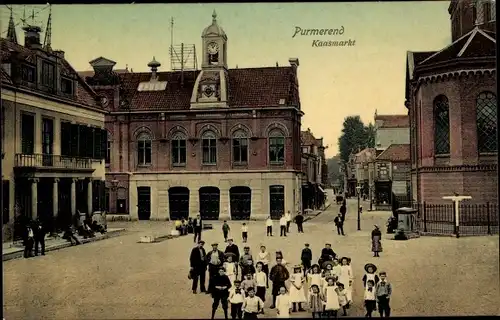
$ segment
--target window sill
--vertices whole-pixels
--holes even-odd
[[[450,156],[450,154],[437,154],[433,157],[438,158],[449,158]]]
[[[479,156],[485,156],[483,157],[493,156],[497,156],[498,153],[496,152],[479,152]]]
[[[172,166],[175,167],[186,167],[186,163],[173,163]]]
[[[218,164],[216,163],[202,163],[202,166],[215,166]]]
[[[246,162],[241,162],[237,163],[232,163],[232,167],[238,169],[243,169],[248,168],[248,163]]]
[[[138,164],[137,167],[140,168],[147,168],[153,166],[150,164]]]

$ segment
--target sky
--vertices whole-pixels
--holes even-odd
[[[449,1],[403,2],[306,3],[178,4],[52,5],[52,48],[65,51],[66,58],[77,71],[92,70],[88,62],[97,57],[102,56],[117,62],[116,68],[121,69],[127,66],[137,72],[150,71],[147,65],[154,57],[162,64],[160,71],[170,71],[169,47],[171,43],[170,20],[174,18],[174,44],[196,44],[198,66],[201,66],[201,34],[204,28],[211,24],[213,9],[217,14],[217,21],[228,36],[228,68],[259,67],[289,65],[288,58],[298,58],[300,65],[298,69],[301,105],[303,113],[302,130],[309,128],[317,138],[323,137],[328,158],[338,153],[338,138],[341,133],[344,117],[358,114],[366,124],[373,121],[375,110],[380,114],[406,114],[404,100],[406,52],[439,50],[451,43],[451,27],[448,11]],[[18,41],[24,42],[20,21],[26,8],[26,17],[34,10],[36,23],[45,27],[49,11],[46,6],[14,6],[13,10],[17,28]],[[304,29],[345,29],[342,35],[293,36],[297,27]],[[354,45],[342,47],[315,47],[312,40],[327,41],[351,40]],[[1,36],[5,38],[10,11],[4,5],[0,10]]]

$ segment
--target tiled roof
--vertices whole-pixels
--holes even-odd
[[[374,148],[365,148],[356,154],[355,162],[358,163],[367,163],[373,161],[375,158],[376,153],[376,149]]]
[[[496,57],[496,34],[492,32],[486,31],[478,28],[474,28],[470,32],[458,39],[447,47],[417,63],[420,66],[443,62],[459,58]]]
[[[284,99],[284,105],[293,105],[300,106],[297,81],[295,73],[292,67],[263,67],[259,68],[228,69],[228,105],[234,107],[266,107],[283,105],[279,101]],[[183,84],[180,83],[182,78],[180,70],[172,72],[157,72],[158,81],[167,81],[166,89],[161,91],[137,91],[139,83],[150,81],[151,72],[136,73],[117,73],[121,81],[122,92],[126,95],[130,103],[130,110],[176,110],[189,109],[192,94],[196,78],[200,71],[185,71]]]
[[[381,124],[376,126],[379,128],[405,128],[409,127],[409,116],[407,115],[376,115],[375,120],[375,122],[380,121],[381,121]]]
[[[1,49],[1,62],[8,61],[16,55],[16,58],[26,62],[35,63],[37,54],[48,57],[54,54],[41,50],[33,50],[20,45],[3,38],[0,39]],[[60,62],[61,72],[65,74],[70,74],[76,76],[77,80],[75,93],[76,92],[75,98],[76,102],[90,106],[96,107],[96,93],[85,82],[65,59],[57,58]],[[12,83],[12,79],[7,73],[3,73],[1,78],[3,82]],[[62,97],[57,97],[61,99],[66,99]]]
[[[311,131],[307,130],[308,131],[301,131],[301,145],[305,146],[309,146],[316,145],[317,143],[317,141]]]
[[[408,144],[392,144],[377,157],[377,160],[389,161],[394,162],[401,162],[410,161],[410,145]]]

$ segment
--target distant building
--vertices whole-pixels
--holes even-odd
[[[452,44],[438,51],[416,52],[407,52],[406,85],[406,105],[409,110],[411,133],[412,198],[421,202],[435,203],[444,201],[441,198],[455,193],[472,196],[472,202],[498,202],[498,127],[497,87],[496,76],[496,28],[495,1],[452,0],[448,9],[451,19]]]
[[[302,209],[316,209],[320,208],[324,205],[326,194],[324,188],[326,187],[325,182],[325,156],[324,152],[323,139],[316,139],[309,128],[301,133],[302,165]],[[326,180],[328,175],[327,168],[326,170]]]
[[[71,218],[78,212],[87,213],[104,209],[105,150],[107,144],[105,126],[105,111],[101,108],[99,97],[75,71],[64,57],[64,52],[42,47],[40,40],[40,27],[29,25],[25,27],[25,46],[18,44],[12,17],[9,26],[8,38],[0,40],[1,46],[1,104],[2,138],[2,178],[3,240],[12,239],[14,226],[23,219],[33,219],[40,218],[50,229],[63,228],[71,224]],[[20,236],[19,230],[15,229],[16,237]]]
[[[370,188],[373,184],[373,166],[376,156],[376,152],[375,148],[365,148],[356,154],[355,159],[355,165],[356,183],[360,188],[360,196],[366,199],[370,197]]]
[[[201,36],[202,48],[202,60],[201,69],[159,72],[160,63],[154,59],[148,65],[152,72],[128,72],[118,73],[112,70],[116,63],[103,57],[90,61],[95,73],[85,79],[98,94],[105,97],[107,105],[106,127],[109,135],[108,155],[106,167],[106,182],[110,213],[122,215],[134,220],[158,220],[188,218],[200,214],[205,220],[220,219],[278,218],[287,210],[294,214],[300,211],[301,167],[300,128],[302,113],[300,105],[297,71],[300,62],[295,57],[289,60],[290,66],[280,66],[228,69],[229,52],[227,35],[218,23],[214,12],[211,24],[205,28]]]
[[[409,115],[379,115],[375,112],[374,120],[375,122],[375,147],[378,152],[378,154],[393,144],[410,144],[410,132]]]

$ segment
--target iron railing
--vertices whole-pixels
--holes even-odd
[[[33,167],[37,168],[44,167],[56,168],[73,169],[92,169],[92,159],[75,157],[57,155],[45,154],[16,154],[15,167]]]

